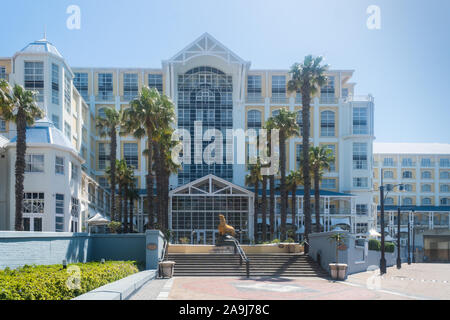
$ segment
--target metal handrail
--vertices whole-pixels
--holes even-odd
[[[246,255],[244,251],[236,238],[230,236],[230,237],[233,242],[235,246],[235,254],[238,253],[240,257],[240,265],[242,265],[242,262],[245,261],[246,265],[246,275],[248,279],[250,276],[250,261]]]

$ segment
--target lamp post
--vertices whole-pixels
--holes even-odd
[[[381,250],[380,269],[380,273],[385,275],[386,271],[385,248],[385,236],[384,215],[384,186],[382,180],[383,182],[383,170],[381,170],[381,175],[380,196],[380,220],[381,234]]]
[[[408,254],[408,260],[407,258],[408,265],[411,265],[411,259],[410,236],[411,230],[410,221],[410,217],[408,220],[408,238],[407,242],[408,250],[407,248]],[[412,210],[413,216],[414,218],[414,210]]]
[[[398,249],[397,258],[397,269],[401,269],[401,260],[400,253],[401,255],[400,247],[401,239],[400,235],[401,231],[401,225],[400,221],[401,215],[401,211],[400,206],[398,209],[397,224],[398,229],[397,234],[397,251]],[[409,252],[408,253],[409,255]]]

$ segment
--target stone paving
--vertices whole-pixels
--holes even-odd
[[[418,264],[410,265],[404,264],[400,271],[394,267],[388,268],[387,274],[380,278],[379,271],[365,272],[349,276],[346,282],[337,282],[322,278],[252,278],[248,279],[235,277],[178,277],[168,280],[155,280],[146,285],[131,298],[135,300],[238,300],[381,300],[450,299],[450,264]]]

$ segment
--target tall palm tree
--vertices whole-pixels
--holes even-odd
[[[315,221],[316,219],[315,230],[317,232],[321,232],[320,215],[320,182],[322,178],[324,171],[330,169],[330,164],[335,161],[335,159],[332,151],[324,146],[317,147],[310,147],[310,158],[311,168],[313,175],[314,183],[315,203],[314,207],[315,211]]]
[[[129,208],[129,219],[130,223],[129,228],[129,232],[132,233],[134,232],[134,225],[133,221],[134,211],[134,201],[139,199],[139,194],[138,190],[135,186],[134,180],[132,184],[131,182],[128,189],[128,194],[127,196],[130,203]]]
[[[34,100],[35,92],[26,90],[21,85],[15,85],[12,89],[6,81],[0,82],[0,113],[5,121],[11,121],[15,123],[17,128],[16,154],[15,171],[15,231],[23,231],[23,223],[22,219],[24,187],[25,157],[27,147],[26,144],[26,127],[34,125],[35,119],[43,118],[45,114],[37,105]]]
[[[267,188],[268,176],[263,174],[262,179],[262,188],[261,205],[262,225],[262,240],[264,243],[267,239]]]
[[[110,173],[111,195],[111,219],[113,222],[116,218],[116,201],[115,197],[116,183],[116,173],[115,175],[116,166],[115,165],[117,156],[117,135],[120,129],[123,119],[123,114],[122,109],[119,113],[115,108],[108,107],[104,109],[105,115],[104,117],[96,117],[96,126],[98,133],[100,137],[110,137],[110,153],[109,157],[111,174]]]
[[[279,172],[273,172],[268,176],[269,182],[269,188],[270,192],[269,197],[270,201],[269,210],[270,236],[270,240],[274,240],[275,236],[275,175]],[[272,159],[272,147],[271,130],[275,129],[275,124],[273,118],[269,118],[266,122],[264,127],[267,131],[268,147],[268,154]],[[264,189],[263,191],[263,197],[265,194]],[[263,181],[264,184],[264,178]]]
[[[122,159],[123,160],[117,160],[117,167],[116,169],[117,181],[119,185],[119,221],[123,223],[123,230],[126,234],[128,231],[128,189],[130,184],[134,182],[134,170],[132,167],[128,167],[126,161]]]
[[[259,193],[259,186],[261,179],[262,181],[261,169],[261,165],[259,161],[259,159],[257,163],[257,164],[248,165],[250,173],[245,177],[245,184],[249,186],[253,186],[254,188],[255,195],[254,202],[254,239],[256,243],[258,230],[257,229],[257,221],[259,210],[259,203],[258,199]]]
[[[288,195],[286,187],[286,164],[287,160],[286,149],[286,144],[289,139],[290,138],[296,135],[299,135],[299,126],[297,122],[297,115],[295,112],[291,112],[284,109],[281,109],[278,115],[274,116],[273,119],[275,126],[279,131],[280,155],[280,170],[281,180],[280,187],[281,209],[281,223],[280,227],[281,235],[281,240],[286,240],[286,229],[287,207]]]
[[[292,225],[294,230],[293,230],[295,233],[296,229],[296,223],[295,225],[296,217],[296,196],[297,188],[299,185],[303,185],[303,179],[302,174],[300,170],[295,170],[297,171],[291,171],[287,178],[287,186],[289,190],[290,190],[292,195],[291,204]]]
[[[154,228],[155,219],[154,204],[154,199],[153,195],[154,189],[153,160],[154,162],[153,151],[153,145],[154,137],[159,125],[160,109],[158,101],[160,99],[160,95],[157,89],[153,88],[143,87],[139,97],[130,102],[130,108],[126,109],[124,113],[124,125],[125,131],[132,133],[134,137],[140,139],[146,136],[148,144],[145,154],[147,157],[147,174],[146,178],[147,200],[148,223],[146,228],[150,229]]]
[[[324,75],[329,66],[325,65],[321,65],[323,58],[321,57],[314,57],[311,55],[307,55],[302,63],[295,63],[291,68],[290,73],[292,77],[288,84],[288,92],[295,92],[300,91],[302,98],[302,112],[303,130],[302,134],[303,142],[303,149],[302,149],[304,161],[303,167],[304,187],[304,206],[305,228],[305,238],[306,242],[305,247],[305,253],[309,253],[309,235],[311,232],[311,207],[310,203],[311,183],[309,158],[310,138],[310,106],[312,97],[318,92],[318,88],[326,83],[326,76]]]

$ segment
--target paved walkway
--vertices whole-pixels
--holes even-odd
[[[351,275],[346,282],[336,282],[321,278],[254,278],[248,279],[233,277],[179,277],[168,280],[153,280],[132,297],[133,300],[159,300],[163,299],[178,300],[404,300],[427,299],[450,299],[450,264],[417,264],[409,266],[406,263],[400,271],[395,268],[388,268],[388,273],[380,278],[379,271],[367,272]]]

